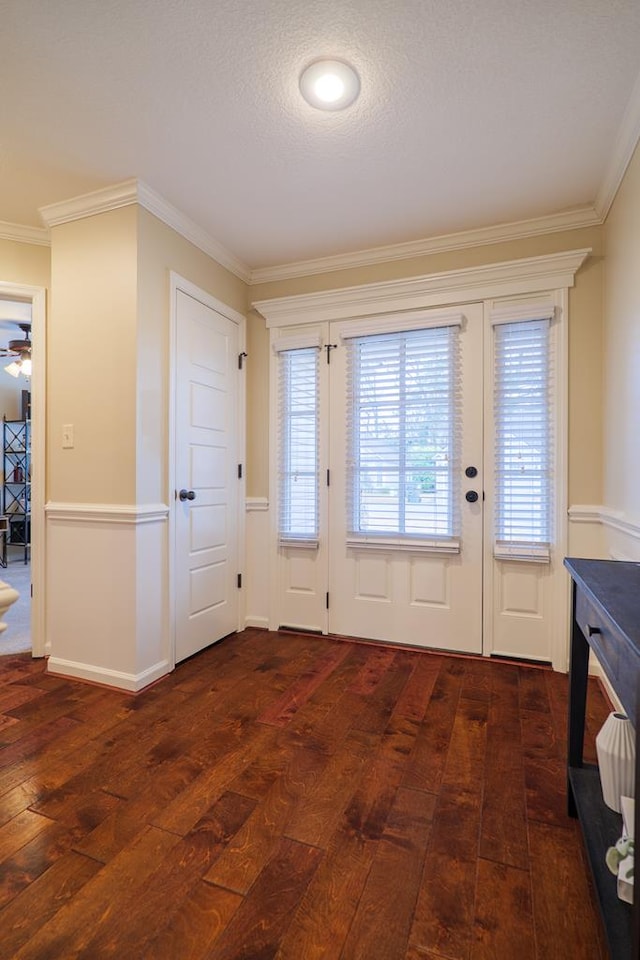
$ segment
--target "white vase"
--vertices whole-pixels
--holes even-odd
[[[610,714],[596,737],[596,748],[603,798],[606,805],[616,812],[621,813],[621,796],[635,797],[635,734],[632,724],[624,714],[614,712]]]

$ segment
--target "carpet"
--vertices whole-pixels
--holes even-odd
[[[29,563],[25,564],[21,559],[9,560],[7,568],[0,567],[0,579],[18,591],[20,595],[18,599],[8,610],[4,620],[7,625],[7,630],[0,634],[0,656],[11,654],[31,652],[31,610],[30,591],[31,575]]]

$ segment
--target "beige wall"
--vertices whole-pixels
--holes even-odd
[[[242,314],[246,314],[247,292],[246,284],[143,208],[138,208],[138,377],[136,414],[138,433],[137,462],[137,503],[167,502],[167,450],[170,286],[170,270],[175,272]]]
[[[135,502],[137,265],[137,214],[134,205],[52,227],[51,270],[52,293],[47,334],[47,458],[48,497],[51,501],[125,504]],[[74,424],[75,449],[61,449],[62,424]],[[69,364],[76,358],[79,362],[71,373]]]
[[[0,239],[0,281],[8,283],[15,283],[50,288],[50,250],[49,246],[25,243]]]
[[[169,273],[175,271],[240,312],[246,309],[246,285],[147,211],[135,205],[52,227],[52,299],[48,341],[48,441],[49,497],[52,501],[129,504],[167,503],[166,474],[168,405]],[[74,424],[75,449],[61,449],[62,424]],[[68,372],[69,359],[78,354],[83,362],[72,378]]]
[[[569,430],[569,503],[600,504],[602,493],[601,461],[602,445],[602,388],[601,365],[602,335],[602,229],[595,227],[429,255],[410,260],[390,262],[286,281],[256,284],[249,289],[250,302],[297,294],[436,273],[484,264],[555,253],[565,250],[592,247],[593,254],[577,275],[575,288],[570,291]],[[248,317],[249,389],[248,404],[248,454],[247,493],[254,497],[268,497],[268,335],[263,318],[252,309]]]
[[[640,148],[636,150],[605,224],[605,247],[606,255],[604,329],[604,504],[608,509],[621,512],[628,521],[640,522],[640,198]]]

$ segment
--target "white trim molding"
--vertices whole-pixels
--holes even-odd
[[[26,243],[34,245],[50,246],[50,236],[49,232],[46,228],[36,227],[0,221],[0,239],[10,241]]]
[[[138,181],[133,178],[117,184],[109,186],[65,200],[53,203],[39,208],[39,214],[48,228],[114,210],[140,202],[138,195]]]
[[[489,226],[423,239],[335,255],[252,270],[249,283],[253,284],[298,278],[394,261],[412,259],[427,255],[537,236],[552,233],[601,225],[602,218],[591,204],[574,210],[547,216]]]
[[[50,227],[92,216],[137,203],[246,283],[253,284],[310,276],[393,261],[414,259],[427,255],[601,225],[630,158],[629,146],[633,138],[635,120],[627,122],[630,132],[620,136],[625,145],[624,166],[617,179],[608,206],[602,202],[603,214],[598,204],[546,216],[498,224],[417,240],[269,267],[253,269],[143,181],[133,178],[78,196],[41,207],[38,212],[48,229],[0,222],[0,238],[35,244],[50,245]]]
[[[626,518],[623,512],[613,510],[601,505],[576,505],[570,507],[568,511],[571,522],[580,523],[601,524],[606,527],[620,532],[636,540],[640,540],[640,522],[630,520]]]
[[[244,281],[249,282],[251,273],[250,268],[192,220],[168,202],[141,180],[132,179],[63,201],[41,207],[39,213],[46,225],[50,228],[57,225],[103,213],[123,207],[138,204],[197,247],[214,260]]]
[[[603,507],[596,505],[571,505],[568,510],[568,515],[571,522],[585,524],[600,524]]]
[[[116,504],[68,503],[48,501],[45,505],[45,512],[48,520],[54,521],[61,520],[68,522],[93,523],[113,523],[133,525],[166,521],[169,513],[169,507],[165,504],[150,504],[138,505]]]
[[[48,637],[50,641],[49,671],[131,691],[139,690],[171,670],[167,593],[168,509],[165,504],[97,504],[48,502],[45,510],[47,537],[46,590]]]
[[[591,247],[548,255],[502,262],[406,279],[375,283],[294,296],[255,301],[252,305],[265,319],[268,328],[349,319],[440,305],[466,302],[573,287],[576,273],[591,253]]]
[[[633,89],[620,125],[603,179],[596,197],[595,211],[603,223],[608,214],[640,138],[640,74]]]
[[[138,674],[132,674],[50,656],[47,662],[47,673],[95,683],[134,693],[140,691],[170,672],[172,668],[168,661],[162,661],[146,669]]]
[[[265,497],[247,497],[245,500],[245,508],[247,512],[267,512],[269,509],[269,500]]]
[[[603,508],[601,516],[604,526],[622,533],[636,540],[640,540],[640,523],[632,521],[626,518],[623,513]]]

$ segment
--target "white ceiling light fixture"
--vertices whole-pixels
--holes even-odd
[[[32,375],[32,361],[30,357],[25,357],[12,362],[3,369],[11,375],[16,378],[22,374],[22,375],[29,379]]]
[[[0,328],[12,329],[17,326],[23,333],[22,339],[10,339],[6,347],[0,347],[0,358],[4,357],[11,358],[11,362],[3,369],[16,379],[21,374],[28,378],[32,376],[32,344],[30,338],[31,323],[27,321],[5,319],[0,321]]]
[[[360,79],[354,68],[346,62],[338,60],[326,60],[322,59],[313,62],[304,69],[300,77],[299,84],[302,95],[307,102],[315,108],[330,111],[341,110],[351,105],[356,99],[360,91]]]

